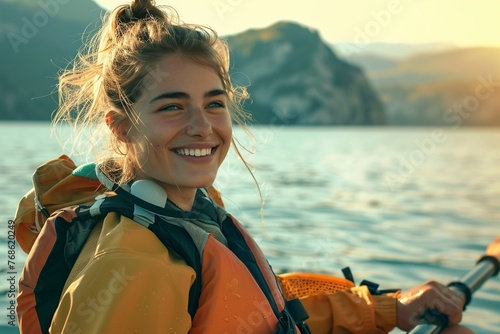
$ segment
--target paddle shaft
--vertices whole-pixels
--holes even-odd
[[[458,281],[469,288],[470,292],[473,293],[478,289],[492,276],[496,275],[498,272],[498,264],[493,259],[486,257],[475,265],[473,269],[471,270]],[[434,324],[420,324],[407,333],[409,334],[436,334],[441,332],[445,327],[448,319],[443,314],[435,317],[438,323]],[[450,286],[451,289],[463,295],[464,291],[454,286]]]

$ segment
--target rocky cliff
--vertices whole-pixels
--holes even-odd
[[[385,122],[383,107],[361,70],[339,59],[321,39],[317,32],[294,23],[282,22],[262,30],[251,30],[228,38],[232,59],[231,73],[235,81],[248,86],[253,102],[245,105],[246,109],[252,113],[256,122],[263,124],[352,125],[381,124]],[[88,34],[95,30],[103,11],[93,1],[46,0],[40,1],[22,0],[16,1],[0,0],[0,48],[2,55],[0,66],[0,119],[21,120],[49,120],[52,113],[57,107],[57,95],[55,91],[57,74],[74,56],[82,44],[82,32]]]
[[[257,122],[263,124],[310,125],[368,125],[385,123],[384,109],[373,89],[360,69],[338,58],[327,44],[323,42],[317,32],[297,24],[288,22],[280,22],[270,27],[259,30],[252,30],[227,38],[231,51],[231,72],[234,80],[240,84],[247,85],[252,98],[252,103],[246,105],[246,110],[250,111]]]

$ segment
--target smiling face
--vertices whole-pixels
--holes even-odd
[[[227,107],[228,99],[221,80],[213,69],[199,64],[179,54],[171,54],[160,59],[157,66],[152,67],[155,71],[145,83],[142,93],[133,106],[139,117],[135,125],[130,125],[126,137],[136,168],[137,179],[150,179],[161,185],[166,191],[169,198],[186,211],[190,209],[197,188],[206,187],[214,182],[218,169],[225,157],[230,146],[232,135],[232,126],[230,114]]]

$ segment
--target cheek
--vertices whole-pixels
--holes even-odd
[[[225,134],[227,140],[231,141],[232,137],[232,130],[233,132],[231,120],[230,119],[227,127],[226,134],[226,136]]]
[[[128,134],[129,142],[128,140],[129,152],[132,154],[129,154],[129,158],[133,161],[138,165],[142,165],[148,158],[152,143],[149,138],[150,136],[149,134],[142,131],[142,129],[138,130],[134,128],[134,131],[130,131],[129,136]]]
[[[229,116],[224,125],[221,129],[220,133],[223,141],[224,141],[222,156],[223,161],[232,143],[232,122],[230,117]]]
[[[144,126],[139,129],[134,131],[130,136],[132,143],[136,146],[138,150],[145,150],[148,148],[157,148],[162,142],[162,136],[165,132],[154,128]]]
[[[227,140],[229,137],[229,141],[232,137],[232,129],[233,131],[232,123],[232,119],[229,113],[228,112],[226,116],[224,119],[221,123],[222,123],[221,130],[221,134],[222,132],[225,140]]]

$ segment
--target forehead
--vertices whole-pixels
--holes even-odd
[[[216,71],[209,67],[196,62],[188,57],[178,54],[164,56],[156,62],[147,67],[145,76],[143,80],[143,96],[159,93],[169,90],[178,91],[192,91],[192,93],[199,91],[204,93],[208,90],[223,88],[222,81]]]

